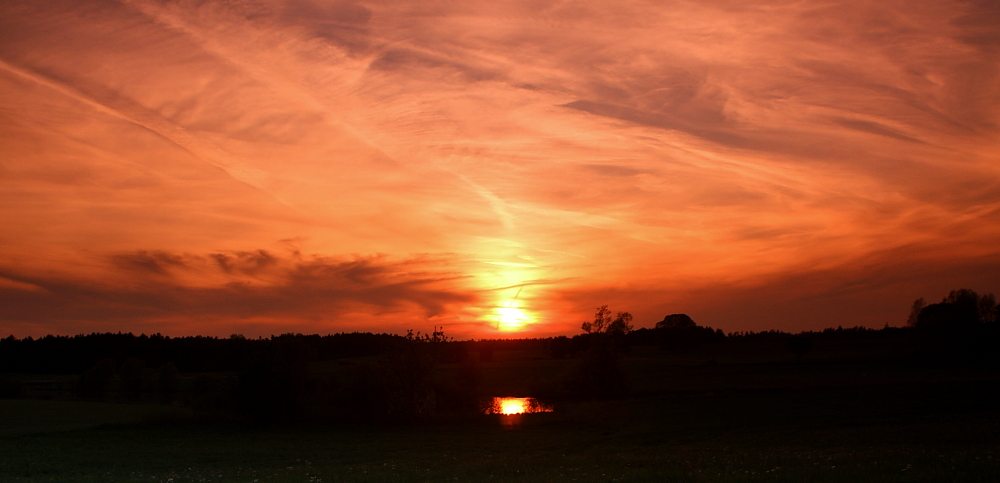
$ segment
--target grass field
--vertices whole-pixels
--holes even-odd
[[[856,359],[839,363],[834,357],[797,364],[782,362],[709,365],[638,353],[624,361],[634,388],[633,397],[611,401],[563,403],[552,413],[524,415],[516,427],[504,427],[496,417],[433,420],[404,426],[365,427],[345,425],[257,427],[231,423],[199,423],[168,407],[84,402],[0,400],[0,482],[66,481],[97,482],[379,482],[469,481],[832,482],[1000,482],[1000,379],[993,368],[937,368],[891,360]],[[486,384],[500,389],[532,375],[544,379],[557,373],[563,361],[536,361],[526,357],[485,365]]]

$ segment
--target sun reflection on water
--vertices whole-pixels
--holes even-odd
[[[502,398],[500,401],[500,414],[508,415],[513,414],[521,414],[526,412],[528,404],[527,398]]]
[[[487,412],[491,414],[509,415],[513,415],[529,413],[552,412],[551,408],[541,404],[533,398],[521,397],[494,397],[491,407]]]

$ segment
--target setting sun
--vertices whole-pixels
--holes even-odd
[[[524,310],[514,307],[498,307],[496,310],[497,329],[503,331],[514,331],[522,329],[530,322],[530,317]]]

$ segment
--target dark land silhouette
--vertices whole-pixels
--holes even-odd
[[[173,337],[119,333],[0,339],[0,396],[8,415],[7,428],[0,428],[0,446],[11,449],[0,468],[0,481],[74,475],[76,466],[102,468],[110,462],[94,453],[67,467],[35,460],[40,473],[19,463],[26,439],[57,452],[76,437],[115,445],[104,438],[151,433],[143,451],[160,452],[160,442],[217,437],[228,468],[251,464],[232,453],[248,450],[242,441],[277,432],[276,446],[304,438],[332,452],[357,435],[381,435],[418,460],[444,447],[465,459],[485,457],[477,451],[512,452],[518,444],[544,452],[579,454],[570,464],[585,465],[594,455],[565,441],[576,440],[619,456],[605,462],[628,481],[628,453],[636,456],[635,482],[667,477],[688,481],[762,480],[779,466],[798,468],[788,481],[846,481],[788,456],[768,456],[763,449],[837,458],[860,468],[853,476],[878,475],[870,481],[895,481],[917,463],[920,451],[966,457],[956,466],[938,462],[913,472],[961,481],[987,481],[1000,467],[994,444],[1000,434],[1000,319],[994,297],[962,289],[931,305],[917,299],[905,327],[841,327],[792,334],[778,331],[724,333],[698,324],[685,314],[669,314],[652,328],[634,328],[631,314],[600,307],[573,337],[454,341],[436,327],[430,334],[344,333],[324,336],[289,334],[260,338]],[[496,396],[532,397],[554,410],[550,413],[524,415],[513,432],[487,411]],[[66,433],[50,431],[75,411],[100,411],[112,407],[119,416],[87,416],[118,425]],[[477,463],[454,460],[453,466],[427,463],[439,477],[464,466],[484,481],[488,472]],[[728,464],[755,468],[734,476],[707,458],[726,453]],[[371,444],[354,464],[374,466],[386,454]],[[539,460],[524,468],[554,477],[556,469]],[[876,458],[843,455],[885,451],[883,467]],[[436,447],[416,443],[430,433],[441,439]],[[147,414],[122,427],[122,415],[137,412]],[[687,461],[655,452],[656,447],[668,453],[689,453]],[[500,479],[533,481],[516,471]],[[675,466],[661,474],[656,462],[668,460]],[[404,481],[428,481],[421,473],[408,474]],[[323,471],[337,473],[343,460]],[[607,481],[591,473],[591,481]]]

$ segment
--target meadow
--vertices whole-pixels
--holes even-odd
[[[349,416],[336,422],[264,424],[201,415],[187,407],[78,401],[13,399],[0,401],[4,419],[0,432],[0,481],[246,482],[471,481],[845,482],[996,481],[1000,471],[1000,379],[994,366],[931,363],[909,359],[907,343],[821,342],[799,363],[782,345],[764,341],[754,346],[743,344],[708,345],[675,355],[648,347],[634,347],[621,362],[631,388],[627,395],[599,400],[557,400],[554,413],[520,415],[517,424],[501,425],[503,416],[438,414],[418,421],[387,424],[351,424]],[[533,351],[498,351],[491,362],[481,364],[483,388],[499,396],[539,387],[570,368],[575,359],[552,359]],[[435,369],[441,376],[457,370],[457,364],[438,364]],[[332,371],[344,365],[314,365],[314,372]]]

